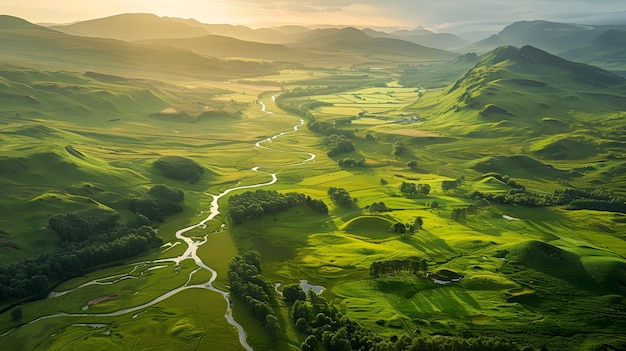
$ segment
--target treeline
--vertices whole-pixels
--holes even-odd
[[[62,241],[60,248],[55,251],[43,254],[33,259],[28,259],[9,264],[0,265],[0,301],[23,298],[40,295],[47,292],[51,284],[80,275],[98,266],[112,262],[136,256],[148,250],[162,245],[162,241],[151,227],[146,226],[149,222],[144,216],[138,215],[135,220],[125,225],[118,225],[119,214],[115,211],[101,208],[94,208],[65,214],[53,216],[49,221],[50,228],[56,231]]]
[[[424,272],[428,270],[428,265],[426,260],[422,259],[407,259],[403,260],[374,261],[370,266],[370,277],[375,278],[379,278],[383,276],[387,276],[396,275],[404,273],[408,273],[417,275],[421,272]]]
[[[471,199],[508,204],[513,204],[530,207],[539,207],[559,205],[565,205],[567,209],[574,210],[582,209],[604,211],[609,211],[626,213],[626,199],[605,192],[600,190],[596,190],[569,188],[556,190],[551,194],[540,194],[529,191],[524,188],[514,188],[505,193],[485,193],[477,191],[472,192],[469,196]]]
[[[193,160],[184,157],[176,156],[163,156],[156,160],[153,164],[154,167],[160,170],[165,177],[182,181],[189,181],[194,183],[200,179],[205,170]]]
[[[266,215],[272,214],[285,211],[293,207],[304,204],[321,213],[328,214],[328,206],[321,200],[312,198],[303,194],[292,192],[283,194],[273,190],[257,190],[255,191],[249,191],[231,196],[228,201],[228,212],[230,217],[234,224],[240,224],[247,220],[259,219]]]
[[[353,158],[341,158],[343,159],[339,159],[337,163],[339,167],[344,168],[361,167],[365,167],[365,159],[363,158],[359,160],[357,160]]]
[[[352,198],[346,189],[334,187],[330,187],[327,192],[328,195],[334,203],[340,207],[347,208],[351,208],[356,200]]]
[[[228,275],[230,287],[232,295],[244,302],[251,312],[261,323],[265,328],[270,337],[274,339],[278,336],[281,330],[280,324],[269,302],[274,299],[274,292],[273,285],[261,275],[261,262],[259,253],[253,250],[245,252],[242,256],[237,256],[229,263],[228,270]]]
[[[299,294],[300,298],[295,300],[291,309],[291,315],[297,331],[308,335],[299,347],[303,351],[326,350],[348,351],[353,350],[402,351],[527,351],[534,350],[529,346],[523,346],[509,340],[497,337],[487,337],[483,336],[466,338],[451,336],[419,337],[413,339],[406,335],[384,338],[339,312],[334,306],[328,304],[324,298],[316,295],[312,290],[307,294]]]
[[[154,221],[163,222],[166,216],[184,211],[181,203],[184,201],[184,191],[181,189],[159,184],[154,186],[143,196],[139,198],[135,198],[133,197],[129,199],[129,210],[135,213],[139,213]]]

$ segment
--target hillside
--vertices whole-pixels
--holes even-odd
[[[523,150],[548,159],[603,157],[620,154],[623,137],[624,120],[618,117],[626,111],[626,80],[594,66],[567,61],[530,46],[519,47],[503,46],[484,55],[479,62],[452,85],[438,92],[430,92],[412,107],[427,119],[425,127],[445,131],[450,134],[474,138],[506,138],[508,144],[517,138],[525,144]],[[587,151],[581,154],[581,148]]]
[[[506,45],[500,38],[497,34],[494,34],[489,37],[474,43],[468,45],[462,48],[454,51],[470,53],[472,52],[478,54],[483,54],[488,52],[498,47]]]
[[[289,43],[288,46],[295,47],[308,48],[336,52],[338,51],[355,53],[361,55],[380,55],[405,57],[409,57],[417,59],[430,59],[434,60],[451,59],[455,57],[455,54],[442,50],[425,47],[421,45],[408,42],[403,40],[391,38],[373,38],[369,36],[362,31],[355,28],[347,27],[348,28],[336,29],[337,28],[315,30],[305,34],[302,38],[294,42]]]
[[[218,80],[240,77],[248,77],[269,73],[269,67],[258,63],[227,61],[205,57],[189,52],[171,48],[157,48],[110,39],[92,38],[71,35],[55,31],[20,20],[10,16],[1,16],[0,21],[0,41],[3,45],[0,49],[0,56],[4,61],[19,64],[37,64],[46,67],[52,66],[84,70],[95,70],[128,74],[155,73]]]
[[[166,17],[161,17],[151,14],[122,14],[109,17],[85,21],[67,25],[60,25],[50,26],[49,28],[68,34],[92,37],[107,38],[130,41],[159,38],[187,38],[200,36],[210,34],[202,28],[175,21],[176,20]]]
[[[613,29],[603,33],[585,46],[578,49],[573,49],[561,54],[561,56],[572,61],[581,62],[598,66],[613,71],[620,71],[626,75],[626,31]]]
[[[277,44],[271,44],[247,41],[225,36],[215,35],[208,35],[194,38],[172,39],[157,39],[141,41],[141,43],[150,44],[155,44],[188,50],[204,55],[212,56],[220,58],[229,57],[237,57],[254,58],[278,61],[285,60],[291,60],[306,56],[297,49],[288,48],[283,45]]]

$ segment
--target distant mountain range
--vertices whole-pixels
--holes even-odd
[[[500,32],[480,41],[468,45],[456,51],[459,52],[473,52],[482,54],[503,45],[511,45],[519,47],[529,45],[574,61],[593,64],[609,70],[626,72],[626,45],[623,45],[626,28],[626,24],[620,25],[589,25],[571,24],[541,21],[520,21],[506,27]]]
[[[66,69],[97,70],[109,72],[141,74],[143,72],[156,73],[217,80],[239,77],[249,77],[270,73],[273,68],[259,63],[236,61],[227,61],[199,55],[195,53],[168,47],[154,47],[118,40],[70,35],[30,23],[20,18],[0,15],[0,59],[5,63],[20,65],[25,64]]]

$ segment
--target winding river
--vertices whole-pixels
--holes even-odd
[[[165,293],[144,304],[108,313],[91,314],[87,313],[76,314],[60,313],[40,317],[25,324],[30,325],[42,320],[61,317],[109,317],[118,316],[134,312],[139,312],[169,298],[184,290],[197,288],[210,290],[223,296],[226,303],[226,311],[224,316],[227,322],[237,329],[239,337],[239,341],[244,349],[248,351],[254,351],[247,341],[247,335],[244,329],[232,316],[232,301],[228,292],[216,288],[213,284],[217,277],[217,271],[205,264],[197,254],[198,248],[208,242],[208,234],[199,242],[183,234],[195,228],[206,228],[206,223],[212,220],[220,213],[219,206],[219,200],[231,192],[244,189],[248,189],[266,186],[276,183],[278,179],[275,173],[261,171],[259,166],[252,168],[253,171],[269,175],[270,181],[249,185],[238,186],[230,188],[217,195],[207,194],[212,196],[209,215],[197,224],[178,230],[175,235],[183,243],[187,245],[185,252],[177,257],[167,258],[136,263],[129,273],[95,279],[70,290],[58,292],[52,292],[48,295],[50,299],[68,294],[74,291],[90,285],[104,285],[113,284],[126,279],[137,279],[132,274],[148,264],[155,264],[169,262],[179,265],[183,260],[193,260],[198,267],[190,273],[187,282],[183,285]],[[296,132],[304,124],[304,120],[300,119],[299,123],[290,130],[279,133],[269,138],[259,141],[253,144],[257,147],[275,152],[285,152],[290,153],[293,152],[273,149],[267,146],[275,139],[288,134]],[[189,285],[193,275],[201,269],[211,272],[211,278],[205,283]],[[314,160],[316,155],[308,152],[309,158],[303,161],[291,165],[300,165]],[[260,102],[262,111],[269,115],[273,113],[267,111],[264,103]],[[160,269],[167,266],[155,266],[146,270]],[[13,329],[0,335],[2,337],[12,332]],[[82,310],[87,310],[89,306],[85,306]],[[174,245],[170,244],[169,249]],[[276,96],[272,96],[273,101]]]

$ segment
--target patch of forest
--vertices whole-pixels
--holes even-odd
[[[294,207],[301,205],[306,205],[323,214],[328,214],[328,206],[321,200],[312,198],[301,193],[292,192],[283,194],[273,190],[258,190],[254,191],[249,191],[231,196],[228,200],[228,212],[230,217],[234,224],[240,224],[248,220],[259,219],[266,215],[282,212]]]
[[[49,227],[56,232],[61,240],[60,246],[57,250],[45,253],[35,258],[22,260],[14,263],[0,265],[0,302],[4,302],[14,299],[21,299],[46,293],[52,285],[79,275],[101,265],[133,257],[162,245],[162,239],[157,236],[155,230],[149,226],[149,221],[145,216],[137,215],[135,220],[125,224],[118,223],[121,215],[115,210],[98,207],[94,207],[83,210],[55,215],[49,219]]]

